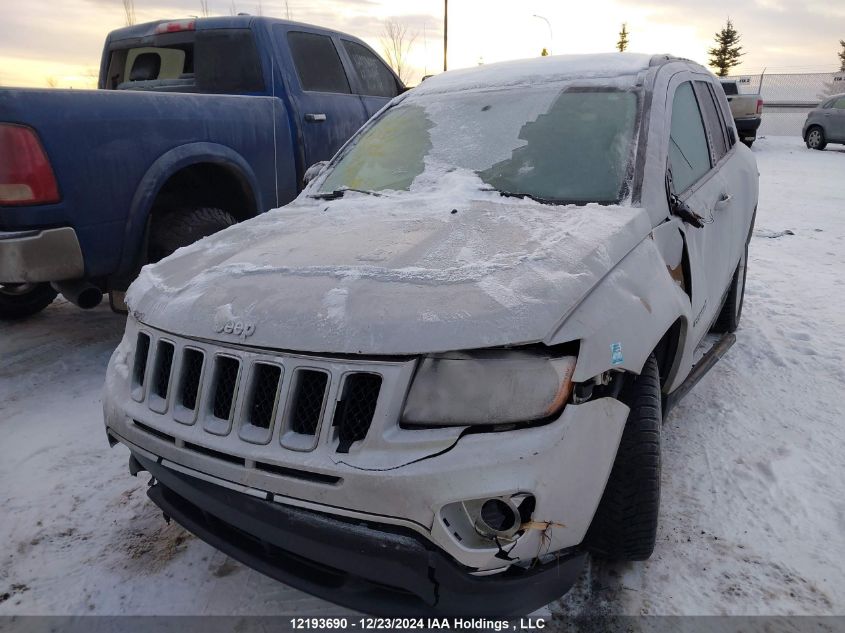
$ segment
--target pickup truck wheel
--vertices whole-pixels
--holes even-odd
[[[646,362],[640,375],[632,378],[623,386],[620,398],[630,409],[618,450],[605,490],[585,539],[586,547],[595,555],[605,559],[626,561],[645,560],[652,554],[656,540],[660,494],[660,433],[662,418],[661,387],[656,357],[652,353]]]
[[[236,219],[230,214],[222,209],[210,207],[199,207],[166,212],[154,219],[150,232],[150,240],[148,252],[148,258],[150,262],[156,262],[171,254],[176,250],[237,223]]]
[[[823,129],[819,126],[812,126],[808,131],[805,139],[806,145],[809,149],[822,150],[826,147],[826,141]]]
[[[718,318],[711,328],[711,332],[718,333],[726,333],[735,332],[738,328],[741,316],[744,299],[744,293],[747,269],[748,248],[747,244],[736,269],[726,296],[724,304]]]
[[[58,294],[49,283],[25,284],[6,284],[0,283],[0,319],[21,319],[35,314],[41,311],[51,304]]]

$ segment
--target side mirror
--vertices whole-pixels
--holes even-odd
[[[320,174],[325,168],[329,161],[320,161],[310,166],[305,172],[303,178],[303,182],[306,186]]]

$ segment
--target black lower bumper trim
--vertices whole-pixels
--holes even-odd
[[[490,576],[475,576],[415,532],[390,525],[343,519],[254,497],[172,470],[133,452],[133,458],[157,480],[147,493],[165,514],[214,547],[257,571],[301,590],[349,608],[378,615],[422,615],[512,617],[528,614],[565,593],[579,576],[585,554],[575,551],[566,552],[552,561],[529,569],[515,568]]]

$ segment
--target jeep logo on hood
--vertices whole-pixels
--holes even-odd
[[[252,335],[255,330],[255,324],[251,322],[246,322],[237,318],[236,320],[229,320],[222,324],[215,323],[214,330],[219,333],[231,334],[242,338],[246,338]]]
[[[215,313],[212,327],[215,333],[232,335],[244,339],[251,336],[255,331],[256,327],[254,322],[246,318],[235,316],[233,313],[231,304],[228,304],[217,309]]]

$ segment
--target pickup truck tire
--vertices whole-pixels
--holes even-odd
[[[821,150],[825,149],[827,143],[823,129],[819,125],[814,125],[808,129],[805,140],[806,146],[810,149]]]
[[[660,433],[662,421],[661,389],[657,359],[652,353],[646,362],[640,375],[629,379],[620,392],[620,400],[630,407],[615,461],[599,505],[585,539],[587,547],[591,553],[601,558],[624,561],[646,560],[652,555],[656,540],[660,494]]]
[[[0,284],[0,319],[21,319],[35,314],[41,311],[51,304],[58,294],[49,283],[38,283],[36,284]]]
[[[164,212],[154,220],[150,232],[148,255],[149,262],[156,262],[171,254],[176,250],[237,223],[236,219],[230,214],[222,209],[211,207],[198,207]]]
[[[756,140],[756,138],[745,138],[741,140],[743,144],[750,148],[753,144],[754,140]]]
[[[731,333],[737,330],[740,322],[743,304],[747,267],[748,248],[747,244],[732,278],[722,309],[717,319],[711,328],[711,332],[718,333]]]

